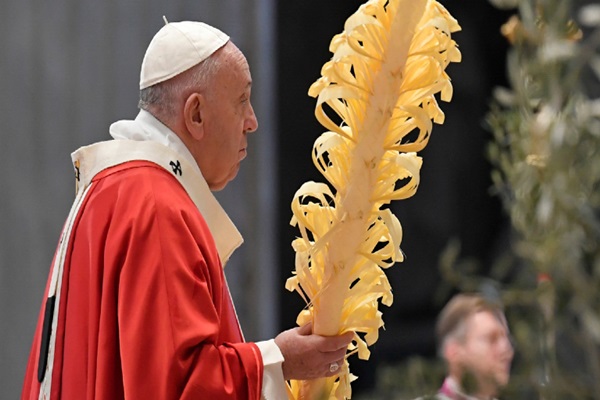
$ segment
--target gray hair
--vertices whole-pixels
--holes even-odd
[[[210,89],[210,84],[213,80],[218,70],[221,68],[224,57],[222,56],[223,50],[227,45],[225,46],[200,63],[184,72],[174,77],[141,90],[139,96],[138,108],[148,111],[156,116],[168,121],[175,117],[177,110],[177,106],[182,96],[186,96],[196,91],[206,91]]]

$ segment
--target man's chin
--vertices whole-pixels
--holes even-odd
[[[499,387],[504,387],[508,384],[510,376],[510,372],[500,372],[495,375],[495,379],[498,386]]]
[[[230,182],[235,179],[238,173],[239,169],[239,164],[236,166],[238,167],[233,169],[231,174],[227,177],[221,181],[217,182],[213,182],[209,183],[209,187],[212,192],[217,192],[223,190],[228,184]]]
[[[217,192],[222,190],[226,187],[229,182],[229,180],[222,182],[216,182],[209,184],[209,187],[212,192]]]

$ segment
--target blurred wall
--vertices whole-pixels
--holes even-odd
[[[0,340],[0,386],[3,399],[18,399],[31,342],[55,245],[74,196],[74,181],[69,153],[79,147],[97,141],[110,139],[107,128],[114,120],[134,118],[137,113],[139,69],[146,47],[154,34],[163,24],[163,14],[171,21],[189,19],[207,22],[227,32],[248,57],[254,79],[253,102],[259,121],[259,131],[250,140],[250,153],[237,180],[218,196],[245,237],[246,243],[232,258],[226,270],[246,337],[253,340],[271,337],[276,327],[277,302],[273,282],[276,253],[274,244],[275,192],[273,80],[274,68],[273,0],[204,0],[196,1],[120,0],[104,1],[82,0],[5,0],[2,4],[3,22],[0,27],[0,122],[2,141],[0,148]]]

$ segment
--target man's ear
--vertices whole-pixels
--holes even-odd
[[[444,352],[443,357],[450,363],[454,363],[460,359],[461,355],[461,351],[462,349],[460,344],[456,339],[452,339],[447,341],[444,348]]]
[[[196,140],[200,140],[203,138],[205,125],[204,121],[206,101],[203,95],[199,93],[192,93],[186,100],[184,105],[183,116],[184,122],[187,129],[191,136]]]

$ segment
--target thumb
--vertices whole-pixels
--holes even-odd
[[[312,333],[312,322],[308,322],[308,323],[298,328],[298,334],[304,336],[311,335]]]

